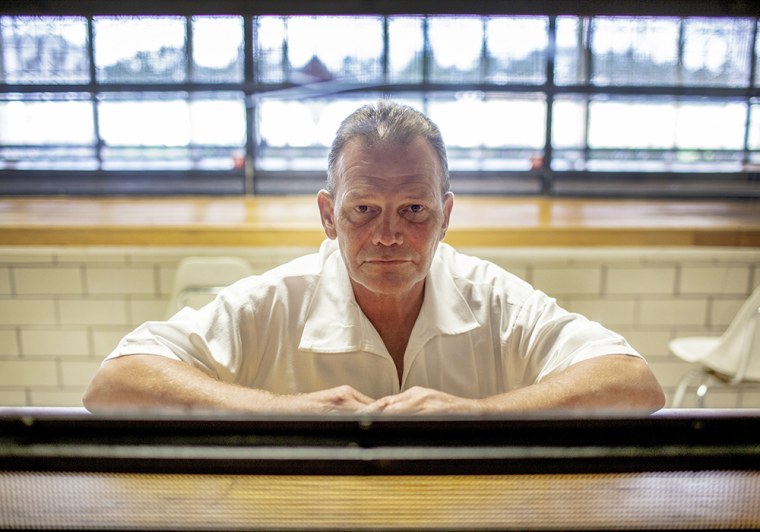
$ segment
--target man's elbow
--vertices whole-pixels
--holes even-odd
[[[107,390],[108,390],[107,377],[103,375],[104,371],[102,366],[91,380],[86,389],[82,397],[82,402],[85,408],[91,412],[95,413],[107,409],[109,405]]]
[[[642,394],[643,398],[642,403],[643,408],[651,412],[655,412],[666,406],[666,397],[660,385],[659,385],[656,380],[644,389]]]
[[[115,359],[102,364],[89,383],[82,397],[82,402],[84,407],[91,412],[96,413],[115,409],[123,405],[123,400],[120,404],[119,397],[120,383],[124,377],[123,373],[119,369],[119,359]]]
[[[654,412],[663,408],[666,404],[666,396],[660,384],[646,362],[642,360],[636,361],[638,374],[635,382],[637,382],[637,403],[642,409]]]

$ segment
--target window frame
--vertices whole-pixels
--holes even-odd
[[[760,160],[760,154],[749,146],[750,104],[760,105],[760,88],[758,84],[758,14],[751,11],[736,14],[752,20],[753,27],[749,78],[747,87],[683,86],[598,86],[591,83],[593,65],[586,69],[586,78],[579,83],[557,85],[554,80],[557,13],[539,1],[533,11],[524,13],[504,12],[509,15],[538,15],[548,17],[548,40],[545,81],[541,83],[432,83],[428,67],[424,68],[420,83],[388,83],[388,16],[415,14],[404,11],[383,13],[384,49],[382,57],[384,82],[370,86],[340,87],[341,93],[380,92],[384,97],[402,96],[411,93],[427,95],[454,90],[504,94],[542,93],[546,102],[545,138],[541,164],[528,171],[453,171],[451,178],[453,190],[466,194],[544,195],[553,196],[759,198],[760,194],[760,165],[749,165],[750,160]],[[559,170],[553,168],[552,117],[555,98],[569,95],[590,99],[596,96],[631,96],[688,98],[699,97],[746,101],[747,123],[742,154],[747,171],[733,172],[626,172]],[[176,170],[119,171],[115,170],[0,170],[0,194],[212,194],[285,194],[312,193],[322,186],[325,172],[267,171],[254,169],[257,157],[256,130],[256,98],[277,91],[298,93],[300,85],[289,81],[261,83],[254,60],[256,13],[241,9],[225,9],[226,4],[217,5],[214,11],[243,16],[244,77],[240,83],[183,82],[179,83],[99,83],[95,81],[93,42],[93,21],[95,13],[78,10],[75,0],[70,12],[43,13],[56,16],[70,14],[86,18],[88,30],[87,50],[90,61],[90,79],[85,84],[40,84],[0,83],[0,93],[88,93],[94,99],[100,94],[127,92],[241,92],[246,102],[245,166],[228,171]],[[192,42],[192,12],[171,12],[185,17],[187,42]],[[423,34],[423,65],[429,62],[430,49],[427,34]],[[138,5],[136,12],[118,14],[153,15],[148,5]],[[617,13],[571,13],[592,20],[594,16],[609,16]],[[428,16],[453,12],[450,5],[441,4],[440,13],[430,12]],[[96,126],[95,150],[105,148]],[[690,13],[655,13],[679,17],[682,22]],[[328,81],[317,89],[327,93],[332,90]],[[581,151],[591,153],[587,137]],[[280,3],[279,8],[283,16],[290,14]],[[487,13],[472,13],[485,16],[499,14],[494,11]],[[709,3],[697,3],[704,12]],[[369,14],[346,10],[346,14]],[[590,46],[584,52],[588,59]],[[170,3],[165,12],[172,11]]]

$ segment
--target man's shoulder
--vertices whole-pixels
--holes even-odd
[[[442,267],[454,276],[469,279],[476,282],[479,281],[502,277],[509,280],[518,278],[511,273],[504,267],[471,252],[458,250],[451,246],[445,243],[441,243],[436,256]]]
[[[439,272],[447,272],[461,288],[468,286],[479,291],[486,291],[494,295],[500,295],[512,298],[523,299],[528,297],[536,291],[529,282],[516,275],[500,264],[466,251],[460,251],[445,243],[440,243],[437,255],[438,266]]]
[[[332,252],[323,245],[317,252],[302,255],[266,271],[240,280],[224,290],[226,297],[233,299],[248,300],[252,298],[256,300],[271,299],[269,298],[279,299],[291,297],[304,297],[317,284],[325,269],[325,263],[330,261]]]
[[[330,268],[329,263],[334,259],[333,255],[337,252],[337,245],[331,241],[327,241],[320,246],[318,251],[300,256],[289,261],[261,274],[262,281],[267,279],[271,281],[279,281],[287,279],[306,278],[310,278],[319,277],[325,270]]]

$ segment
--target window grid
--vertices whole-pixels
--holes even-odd
[[[726,194],[758,196],[758,115],[760,111],[758,19],[724,19],[722,27],[702,19],[685,18],[547,17],[526,17],[545,27],[545,46],[514,62],[529,68],[511,75],[509,57],[497,67],[491,49],[514,50],[515,42],[494,43],[516,17],[466,17],[472,30],[480,32],[479,42],[470,45],[470,63],[458,65],[447,64],[452,57],[434,53],[444,46],[439,32],[456,27],[448,16],[379,16],[376,50],[361,58],[362,49],[328,68],[317,54],[294,61],[297,51],[292,26],[310,27],[319,17],[241,17],[242,39],[238,46],[243,68],[228,74],[203,74],[195,58],[195,23],[203,17],[176,17],[184,34],[181,53],[174,56],[165,44],[158,50],[166,65],[177,64],[173,82],[159,76],[149,82],[121,74],[110,80],[98,67],[96,30],[102,19],[85,16],[87,76],[66,81],[28,80],[13,75],[5,53],[0,91],[5,107],[37,97],[90,101],[93,140],[69,143],[54,139],[40,143],[0,136],[0,191],[13,192],[13,184],[24,180],[26,188],[53,186],[65,191],[67,179],[82,179],[83,172],[101,180],[94,191],[151,189],[151,184],[162,178],[187,190],[254,193],[281,192],[310,192],[323,178],[324,140],[321,147],[305,138],[304,145],[272,147],[261,137],[266,106],[306,98],[324,108],[332,97],[355,97],[357,102],[386,96],[409,101],[431,115],[445,97],[460,104],[469,98],[474,116],[494,115],[493,109],[503,109],[503,117],[517,116],[508,101],[527,102],[539,97],[543,112],[524,115],[542,122],[539,143],[520,140],[505,118],[504,137],[513,139],[511,144],[490,145],[488,138],[474,145],[448,141],[453,181],[467,192],[566,194],[594,193],[594,182],[602,178],[614,194],[666,194],[667,187],[679,194],[699,194],[688,182],[700,183],[709,178],[733,180]],[[190,119],[199,95],[228,95],[228,101],[217,100],[218,109],[229,103],[245,108],[241,134],[227,144],[184,139],[176,145],[113,143],[104,129],[104,101],[134,93],[177,95],[186,104],[168,120]],[[679,110],[685,132],[694,120],[685,110],[710,109],[717,118],[720,105],[729,105],[743,125],[737,146],[679,144],[678,140],[626,147],[624,140],[608,143],[603,133],[590,137],[606,106],[613,119],[616,100],[630,109],[658,106]],[[420,39],[410,64],[419,66],[416,74],[396,72],[393,31],[401,23],[419,26]],[[638,71],[613,70],[622,53],[647,58],[659,52],[640,39],[647,27],[677,39],[667,57],[656,57]],[[93,162],[63,169],[28,166],[17,170],[8,162],[26,150],[31,154],[49,152],[64,166],[79,155]],[[174,155],[181,162],[151,165],[139,156],[132,167],[111,164],[117,153]],[[619,29],[632,40],[629,49],[595,51],[596,37]],[[19,25],[27,19],[3,16],[3,39],[19,38]],[[564,141],[556,126],[569,116],[578,128],[573,141]],[[729,46],[736,64],[719,63],[717,57]],[[276,160],[278,155],[307,161],[306,168]],[[660,83],[658,68],[674,75],[675,83]],[[221,164],[199,163],[203,157],[216,157]],[[134,180],[133,186],[110,186],[125,179]],[[232,163],[225,168],[224,154],[232,154]],[[45,169],[56,178],[39,176]],[[278,163],[266,168],[267,157]],[[568,37],[575,42],[565,47]]]

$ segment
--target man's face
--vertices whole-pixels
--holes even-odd
[[[366,148],[360,139],[354,139],[345,146],[339,161],[333,198],[324,191],[318,196],[323,225],[329,238],[337,239],[357,296],[365,290],[375,295],[402,296],[422,288],[438,243],[445,235],[453,202],[453,194],[442,195],[439,163],[434,150],[427,140],[420,137],[409,144]]]

